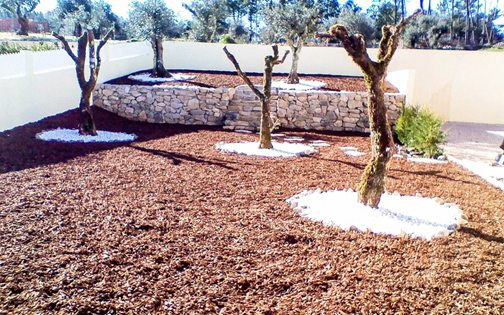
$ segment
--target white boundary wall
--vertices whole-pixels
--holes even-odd
[[[64,50],[37,52],[24,51],[18,54],[6,55],[0,55],[0,131],[6,130],[78,107],[80,92],[76,77],[74,63]],[[102,51],[102,65],[99,77],[99,82],[103,82],[130,72],[151,67],[150,45],[143,43],[105,45]]]
[[[416,50],[398,49],[389,69],[389,80],[407,95],[407,103],[427,106],[447,121],[456,121],[504,124],[504,92],[502,75],[504,74],[504,53],[489,52]],[[0,131],[8,129],[77,107],[79,96],[79,91],[75,76],[74,64],[63,50],[37,53],[25,52],[20,54],[0,56]],[[235,70],[222,51],[223,44],[216,44],[185,42],[165,42],[165,61],[168,68],[178,69],[230,71]],[[152,63],[152,53],[149,44],[145,43],[106,44],[103,51],[103,63],[99,81],[103,82],[136,71],[150,68]],[[301,56],[299,68],[301,73],[337,74],[342,75],[361,75],[359,69],[353,63],[342,48],[328,47],[305,47]],[[235,55],[245,72],[262,72],[264,55],[272,53],[269,45],[228,45],[229,50]],[[276,72],[288,72],[290,65],[290,56],[286,63],[275,68]],[[377,50],[370,49],[370,54],[373,58]],[[281,53],[287,48],[281,46]]]

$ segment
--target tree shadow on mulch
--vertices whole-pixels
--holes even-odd
[[[166,158],[171,160],[172,164],[177,165],[181,164],[184,161],[199,163],[207,165],[212,165],[224,168],[230,170],[236,171],[239,169],[226,165],[229,164],[237,164],[233,162],[221,160],[206,160],[195,156],[173,152],[170,152],[162,150],[150,149],[133,145],[129,145],[129,147],[137,150]]]
[[[46,130],[61,128],[77,128],[79,120],[79,110],[75,109],[9,130],[0,133],[0,174],[63,162],[82,156],[102,151],[130,145],[130,143],[73,143],[51,142],[42,141],[35,138],[36,134]],[[199,130],[219,129],[219,127],[174,125],[168,124],[155,124],[131,121],[96,107],[92,107],[98,130],[133,133],[139,136],[135,143],[156,139],[165,138],[178,134],[195,132]]]
[[[459,228],[460,232],[472,235],[473,236],[489,242],[494,242],[502,244],[504,244],[504,237],[491,235],[482,232],[476,229],[464,226],[463,226]]]
[[[466,184],[475,185],[479,185],[475,182],[458,179],[453,178],[445,175],[442,175],[442,171],[438,170],[420,171],[411,171],[406,169],[398,168],[390,168],[387,177],[395,179],[399,179],[390,173],[393,172],[400,172],[405,173],[422,176],[433,176],[442,179],[452,181],[461,182]],[[333,159],[326,159],[316,155],[308,157],[330,162],[339,163],[364,171],[367,162],[365,163],[350,162],[348,161]]]

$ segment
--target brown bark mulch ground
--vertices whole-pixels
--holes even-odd
[[[129,75],[108,81],[107,83],[114,84],[137,85],[142,85],[151,86],[155,85],[180,86],[197,86],[209,88],[225,87],[229,88],[233,88],[244,84],[243,80],[234,72],[208,71],[171,70],[172,73],[180,73],[195,76],[194,80],[159,83],[138,82],[140,81],[128,79]],[[307,75],[299,74],[300,80],[309,80],[326,82],[327,86],[319,90],[334,91],[343,91],[358,92],[367,90],[363,77],[342,76],[320,75]],[[262,74],[256,73],[249,73],[248,76],[254,84],[262,84]],[[398,89],[389,82],[385,82],[385,91],[389,93],[398,93]],[[278,74],[273,76],[273,80],[287,80],[287,74]],[[135,74],[148,72],[148,70],[133,73]]]
[[[448,237],[430,241],[341,230],[302,218],[290,209],[285,199],[306,189],[335,189],[354,188],[366,162],[366,157],[348,157],[337,147],[350,145],[369,153],[366,135],[286,131],[289,135],[324,140],[332,144],[315,156],[292,159],[267,159],[224,154],[213,149],[218,141],[254,140],[257,136],[223,131],[219,129],[130,122],[95,108],[98,129],[136,133],[141,137],[132,144],[69,144],[47,143],[33,139],[38,131],[59,127],[75,127],[79,112],[72,111],[0,134],[0,314],[238,314],[504,314],[504,193],[455,165],[418,164],[396,159],[392,162],[387,190],[439,198],[460,205],[470,223]]]

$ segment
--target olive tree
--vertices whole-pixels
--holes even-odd
[[[257,89],[245,73],[242,71],[240,66],[235,57],[224,46],[224,51],[229,60],[232,62],[238,74],[260,100],[261,104],[261,111],[260,134],[259,148],[269,149],[273,148],[271,133],[275,126],[272,120],[270,112],[271,87],[272,81],[272,75],[274,66],[278,65],[283,63],[289,53],[287,50],[282,58],[279,57],[278,45],[272,46],[273,51],[273,55],[269,55],[265,57],[265,63],[263,77],[263,90],[262,92]]]
[[[57,33],[53,33],[53,36],[62,42],[64,49],[74,62],[79,86],[81,90],[81,94],[79,106],[81,114],[81,121],[79,125],[79,133],[82,135],[97,135],[96,128],[91,109],[91,99],[92,93],[96,85],[101,65],[101,50],[106,43],[113,35],[113,30],[110,30],[100,42],[95,51],[95,39],[93,31],[89,29],[82,34],[77,43],[77,56],[72,50],[69,44],[65,38]],[[89,77],[86,81],[85,74],[86,49],[90,50],[88,58],[89,62]]]
[[[114,28],[116,33],[120,31],[119,18],[116,14],[112,13],[112,6],[103,0],[58,0],[55,12],[59,19],[53,23],[52,29],[57,33],[68,35],[72,34],[77,37],[81,37],[83,30],[92,28],[95,38],[101,38],[112,28]]]
[[[171,77],[171,74],[165,69],[163,59],[163,38],[172,36],[176,28],[176,24],[174,12],[167,7],[164,0],[146,0],[143,2],[137,1],[131,2],[131,8],[129,12],[129,28],[130,34],[134,37],[145,39],[150,41],[154,54],[152,74],[153,77]]]
[[[264,11],[267,31],[286,41],[292,52],[292,60],[291,69],[287,80],[289,84],[294,84],[299,83],[298,70],[298,63],[300,54],[305,42],[310,36],[314,35],[320,22],[321,14],[319,7],[311,4],[306,0],[288,2],[284,3],[282,2]]]
[[[190,4],[184,3],[182,6],[192,14],[193,18],[190,24],[189,36],[194,40],[204,42],[217,42],[217,36],[226,32],[227,28],[226,18],[228,18],[230,14],[230,9],[224,0],[193,0]]]
[[[393,155],[394,147],[393,136],[384,99],[384,90],[383,86],[387,72],[387,68],[398,46],[401,34],[408,23],[423,12],[419,10],[395,26],[385,25],[382,29],[382,36],[379,44],[377,61],[372,60],[368,55],[365,38],[360,34],[350,35],[345,27],[341,25],[333,25],[330,29],[328,34],[320,34],[319,37],[333,38],[342,42],[344,48],[363,73],[368,91],[368,111],[371,137],[371,148],[372,156],[365,169],[358,187],[358,201],[371,207],[377,208],[385,188],[386,175],[389,162]]]
[[[16,33],[19,35],[28,36],[29,26],[29,16],[35,9],[40,2],[40,0],[0,0],[0,7],[6,10],[12,14],[16,17],[20,26],[20,30]]]

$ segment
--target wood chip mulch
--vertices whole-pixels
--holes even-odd
[[[243,80],[235,72],[203,71],[171,70],[174,73],[180,73],[195,76],[194,80],[159,83],[153,83],[141,82],[134,80],[128,79],[129,75],[108,81],[107,83],[114,84],[137,85],[143,85],[150,86],[154,85],[179,86],[197,86],[209,88],[225,87],[229,88],[233,88],[244,84]],[[300,79],[304,80],[321,81],[326,83],[326,86],[319,90],[332,91],[340,91],[361,92],[367,90],[363,77],[342,76],[320,75],[308,75],[300,74]],[[256,73],[249,73],[248,76],[254,84],[262,84],[262,74]],[[398,89],[386,80],[385,85],[385,91],[389,93],[399,93]],[[273,76],[273,80],[287,80],[287,74],[279,74]],[[149,72],[145,70],[134,73],[135,74]]]
[[[99,130],[136,132],[140,138],[132,144],[76,144],[46,143],[34,139],[35,134],[45,129],[75,127],[79,112],[71,111],[11,130],[0,134],[0,314],[377,314],[504,314],[504,193],[455,165],[419,164],[396,159],[392,163],[387,187],[389,191],[435,197],[460,206],[468,218],[469,224],[447,237],[430,241],[341,230],[302,218],[291,210],[285,199],[306,189],[338,189],[355,188],[367,158],[346,156],[337,146],[353,146],[369,154],[368,137],[356,134],[285,131],[289,135],[330,142],[331,146],[320,148],[320,155],[286,160],[249,157],[220,153],[213,148],[218,141],[254,140],[258,136],[223,131],[217,128],[149,124],[130,122],[99,109],[94,109]]]

